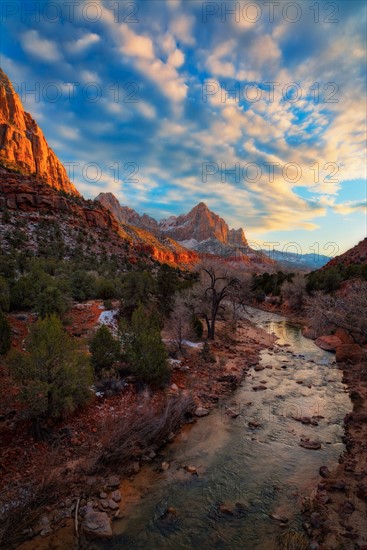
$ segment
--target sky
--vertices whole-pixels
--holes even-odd
[[[8,74],[26,109],[32,114],[81,193],[88,199],[110,190],[122,203],[159,219],[187,212],[202,200],[232,227],[243,227],[250,244],[280,248],[294,242],[289,250],[333,255],[345,251],[366,236],[366,1],[210,1],[192,0],[30,1],[2,0],[1,67]]]

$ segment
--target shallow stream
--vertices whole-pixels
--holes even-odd
[[[274,550],[277,533],[282,532],[278,521],[270,518],[269,513],[288,517],[288,527],[301,530],[300,502],[303,496],[309,495],[319,479],[318,471],[321,465],[332,467],[344,449],[342,441],[344,415],[352,409],[348,394],[342,382],[342,373],[334,363],[334,354],[322,351],[310,340],[304,338],[299,329],[281,316],[249,308],[247,315],[255,324],[278,337],[273,349],[262,351],[261,364],[269,368],[256,372],[252,368],[240,388],[206,417],[184,430],[163,452],[158,461],[136,477],[136,487],[149,486],[139,502],[131,506],[126,517],[114,522],[115,538],[100,548],[159,550],[219,549],[224,550]],[[321,442],[321,450],[311,450],[299,446],[302,437]],[[161,519],[168,507],[176,508],[177,516]],[[319,425],[303,424],[293,418],[308,417]],[[191,465],[197,467],[198,475],[189,474],[183,467]],[[225,414],[227,406],[240,414],[234,419]],[[169,471],[158,471],[162,460],[170,463]],[[254,391],[253,387],[262,384],[267,390]],[[221,512],[217,510],[221,503],[229,510]]]

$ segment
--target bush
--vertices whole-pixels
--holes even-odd
[[[88,400],[90,393],[89,387],[92,382],[92,373],[88,356],[80,351],[77,344],[65,331],[60,320],[57,316],[53,315],[37,321],[32,327],[26,342],[26,353],[15,351],[9,355],[8,362],[12,374],[21,387],[21,396],[28,408],[28,416],[32,419],[35,435],[40,437],[40,420],[56,419],[71,413],[80,405]]]
[[[140,306],[134,311],[128,331],[124,338],[124,350],[127,362],[131,371],[143,382],[158,386],[167,381],[169,373],[167,365],[167,356],[164,345],[161,339],[159,323],[156,317],[148,314],[142,305],[138,305]]]
[[[150,273],[146,272],[133,272],[126,275],[122,281],[121,296],[122,299],[121,304],[121,314],[131,320],[134,311],[138,308],[139,304],[146,306],[150,303],[155,292],[155,281]]]
[[[11,328],[9,323],[4,313],[0,310],[0,356],[8,352],[11,346]]]
[[[191,318],[191,327],[195,336],[197,339],[201,339],[203,335],[203,331],[204,329],[202,321],[199,318],[196,314],[193,314]]]
[[[5,278],[3,278],[0,274],[0,309],[5,312],[9,311],[10,303],[10,296],[9,287],[7,282]]]
[[[38,295],[35,301],[35,309],[39,314],[42,319],[53,314],[55,314],[61,317],[68,309],[68,301],[62,293],[61,290],[54,286],[48,286]]]
[[[121,349],[119,341],[115,338],[113,336],[107,326],[101,325],[97,330],[91,341],[89,348],[92,356],[92,365],[96,373],[100,373],[104,369],[110,369],[115,361],[119,359]]]

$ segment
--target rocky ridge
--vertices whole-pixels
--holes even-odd
[[[341,265],[347,266],[353,264],[367,264],[367,237],[366,237],[356,245],[342,254],[334,258],[327,263],[322,269],[327,269]]]
[[[117,220],[124,224],[128,224],[149,232],[156,236],[159,240],[168,239],[176,241],[178,245],[204,256],[213,256],[224,257],[228,260],[247,264],[250,268],[262,264],[269,266],[274,265],[274,261],[262,253],[258,253],[250,248],[243,229],[230,229],[225,221],[219,216],[213,212],[202,202],[197,205],[187,214],[171,217],[158,221],[146,214],[141,216],[134,210],[125,206],[121,206],[117,198],[111,193],[101,193],[95,198],[113,213]]]

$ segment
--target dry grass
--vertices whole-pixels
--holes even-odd
[[[289,530],[278,535],[276,542],[278,550],[308,550],[309,546],[309,543],[307,539],[304,534],[294,531]]]
[[[6,510],[2,511],[0,518],[0,548],[4,549],[11,549],[15,548],[29,536],[40,514],[40,509],[47,504],[52,504],[59,499],[61,486],[59,476],[49,468],[38,478],[33,480],[27,485],[21,488],[17,501],[10,503]]]
[[[139,457],[153,445],[159,446],[163,444],[171,432],[175,431],[185,421],[185,415],[190,414],[195,406],[191,396],[178,396],[168,400],[161,410],[156,410],[147,402],[137,411],[126,418],[113,420],[106,429],[106,434],[102,443],[101,450],[91,465],[90,472],[95,473],[104,471],[113,467],[114,471],[125,466],[130,461]]]

